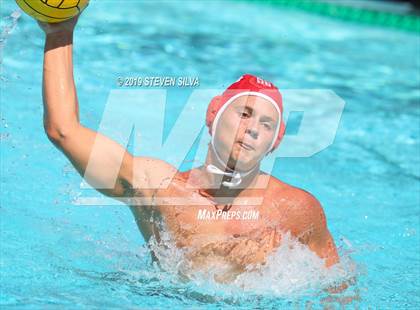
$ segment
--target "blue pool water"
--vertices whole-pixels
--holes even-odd
[[[420,245],[420,148],[419,144],[420,66],[420,35],[340,22],[297,12],[238,2],[193,2],[93,1],[79,22],[75,40],[75,73],[80,105],[81,121],[90,128],[98,128],[110,90],[116,88],[116,79],[121,76],[199,76],[202,88],[224,87],[247,71],[272,81],[282,89],[330,89],[345,100],[346,104],[334,143],[327,149],[309,158],[279,158],[272,173],[278,178],[309,191],[319,199],[326,212],[329,228],[343,257],[342,268],[357,279],[354,285],[337,297],[355,296],[348,308],[414,309],[419,307]],[[302,308],[306,305],[317,309],[326,304],[327,293],[322,292],[315,259],[304,249],[277,252],[269,268],[259,274],[245,274],[241,280],[242,287],[217,285],[203,281],[184,283],[152,266],[141,236],[128,209],[121,206],[77,206],[74,201],[81,193],[79,176],[62,154],[51,145],[43,132],[41,86],[43,35],[32,18],[11,16],[17,8],[13,1],[2,2],[1,13],[1,170],[0,304],[2,308],[134,308],[225,308]],[[167,107],[166,135],[183,107],[179,102]],[[329,301],[332,308],[340,308],[340,302]],[[143,111],[152,118],[154,111]],[[311,266],[301,267],[311,261]]]

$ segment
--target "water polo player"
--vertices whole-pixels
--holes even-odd
[[[280,144],[285,128],[282,118],[282,98],[279,91],[272,83],[246,73],[222,94],[214,98],[209,105],[206,118],[211,138],[205,163],[201,166],[182,173],[163,160],[143,157],[134,157],[123,147],[107,137],[80,124],[77,95],[73,75],[72,49],[73,45],[73,32],[77,17],[55,25],[39,23],[46,34],[43,81],[44,125],[48,137],[68,158],[80,174],[94,187],[106,195],[124,201],[128,196],[137,202],[130,206],[140,230],[147,242],[152,237],[158,244],[166,240],[163,236],[168,234],[177,247],[185,249],[192,268],[204,268],[208,265],[221,264],[227,266],[226,275],[220,275],[221,280],[231,279],[254,264],[264,263],[268,255],[280,245],[282,237],[288,232],[324,260],[327,267],[337,263],[339,259],[334,242],[328,230],[323,210],[317,199],[307,192],[287,184],[260,170],[260,161]],[[113,188],[103,190],[103,185],[113,182],[115,169],[120,172]],[[258,214],[256,218],[244,220],[240,212]],[[93,169],[85,174],[88,163]]]

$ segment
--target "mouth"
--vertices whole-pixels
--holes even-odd
[[[246,143],[242,141],[239,141],[238,144],[244,149],[249,151],[254,150],[255,150],[254,147],[249,144]]]

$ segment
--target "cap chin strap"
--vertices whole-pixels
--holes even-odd
[[[232,181],[223,181],[222,184],[227,187],[229,187],[229,188],[238,186],[242,181],[242,177],[240,173],[241,172],[234,171],[230,172],[224,171],[220,169],[216,166],[212,164],[208,164],[206,168],[207,172],[219,175],[223,175],[228,176],[232,178]]]

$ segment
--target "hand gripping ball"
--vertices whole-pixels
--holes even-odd
[[[45,22],[52,23],[56,23],[64,21],[73,17],[80,13],[88,4],[89,0],[16,0],[17,3],[22,10],[29,15],[40,21]]]

